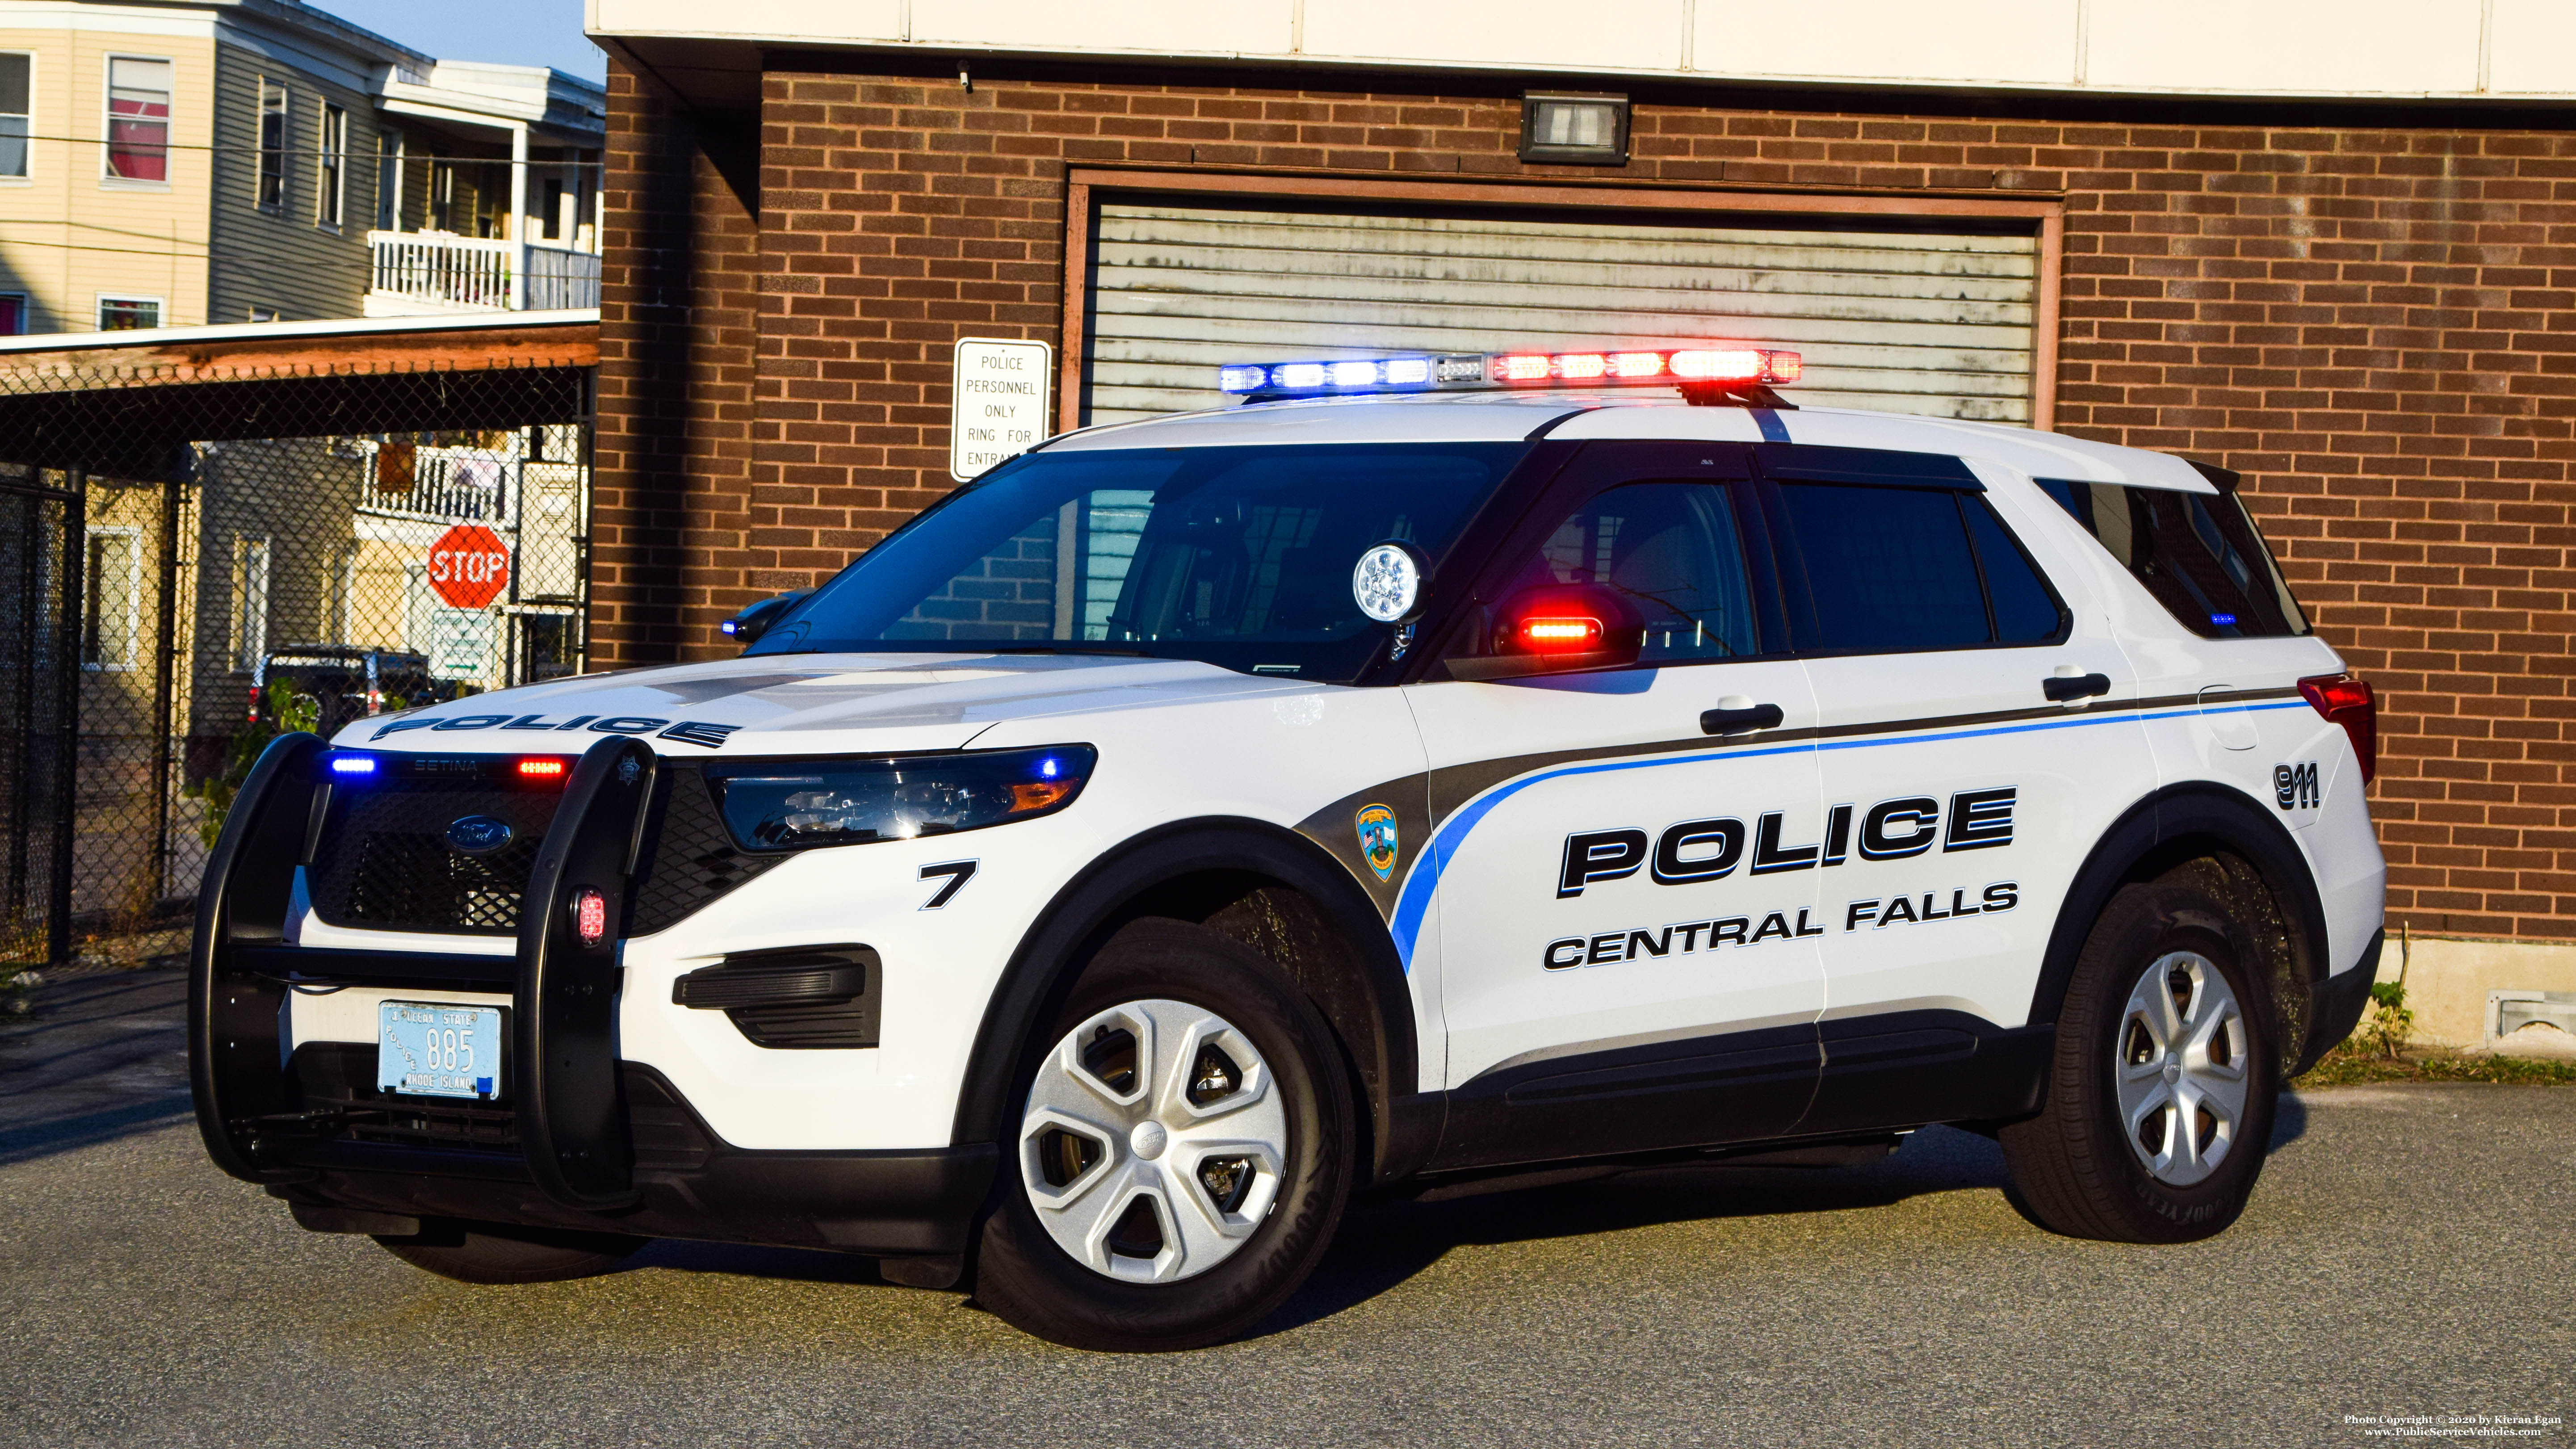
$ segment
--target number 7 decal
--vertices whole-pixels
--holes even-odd
[[[947,882],[919,909],[933,910],[942,908],[971,880],[978,870],[979,862],[974,859],[921,866],[918,875],[924,881],[945,877]]]

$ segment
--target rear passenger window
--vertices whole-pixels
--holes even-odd
[[[1550,585],[1604,584],[1622,595],[1644,620],[1643,663],[1680,663],[1750,655],[1759,652],[1742,547],[1727,488],[1705,483],[1635,483],[1607,489],[1563,521],[1513,583],[1510,591]]]
[[[2062,614],[2055,597],[1982,499],[1948,490],[1785,483],[1778,488],[1805,575],[1805,598],[1791,598],[1796,647],[1813,652],[1889,652],[2043,642],[2057,638]]]
[[[2041,478],[2038,484],[2109,550],[2182,624],[2204,638],[2307,635],[2311,629],[2239,497],[2232,492],[2205,494]]]

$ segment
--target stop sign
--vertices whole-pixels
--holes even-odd
[[[479,609],[491,603],[507,585],[509,577],[509,551],[497,535],[482,525],[458,525],[447,530],[430,547],[427,563],[428,581],[439,596],[454,608]]]

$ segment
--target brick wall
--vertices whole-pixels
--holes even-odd
[[[1833,114],[1638,103],[1627,168],[1524,167],[1515,158],[1515,97],[1328,93],[997,78],[893,77],[771,70],[761,99],[757,228],[694,163],[690,321],[646,309],[650,221],[624,213],[646,196],[632,169],[671,123],[623,76],[613,84],[607,344],[634,338],[638,351],[604,369],[621,389],[687,384],[685,416],[658,417],[694,470],[656,494],[634,481],[616,526],[638,529],[602,560],[628,573],[602,593],[607,657],[639,660],[720,653],[712,623],[750,598],[816,581],[944,490],[949,348],[961,334],[1058,338],[1067,164],[1314,170],[1381,176],[2062,194],[2067,206],[2058,426],[2079,434],[2213,459],[2236,469],[2325,635],[2383,689],[2383,767],[2373,804],[2392,866],[2391,910],[2420,931],[2576,938],[2576,788],[2568,501],[2576,405],[2576,136],[2427,124],[2417,128]],[[623,420],[602,435],[649,452],[645,430]],[[757,302],[743,273],[747,227],[756,231]],[[611,477],[659,477],[639,451]]]

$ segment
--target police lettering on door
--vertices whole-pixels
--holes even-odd
[[[1723,880],[1742,867],[1748,877],[1843,866],[1856,855],[1863,862],[1910,860],[1938,850],[1943,854],[2010,846],[2017,786],[1954,792],[1946,804],[1932,796],[1898,796],[1862,809],[1842,803],[1828,809],[1820,838],[1804,844],[1786,843],[1786,811],[1760,812],[1749,832],[1741,817],[1717,816],[1674,822],[1652,837],[1637,828],[1579,831],[1566,836],[1555,892],[1559,901],[1581,897],[1587,889],[1644,873],[1659,886],[1684,886]],[[1776,909],[1560,938],[1546,944],[1542,964],[1549,970],[1598,965],[1825,935],[1806,907],[1784,905]],[[1948,920],[2012,910],[2020,901],[2017,881],[1938,882],[1847,902],[1840,927],[1845,932]]]

